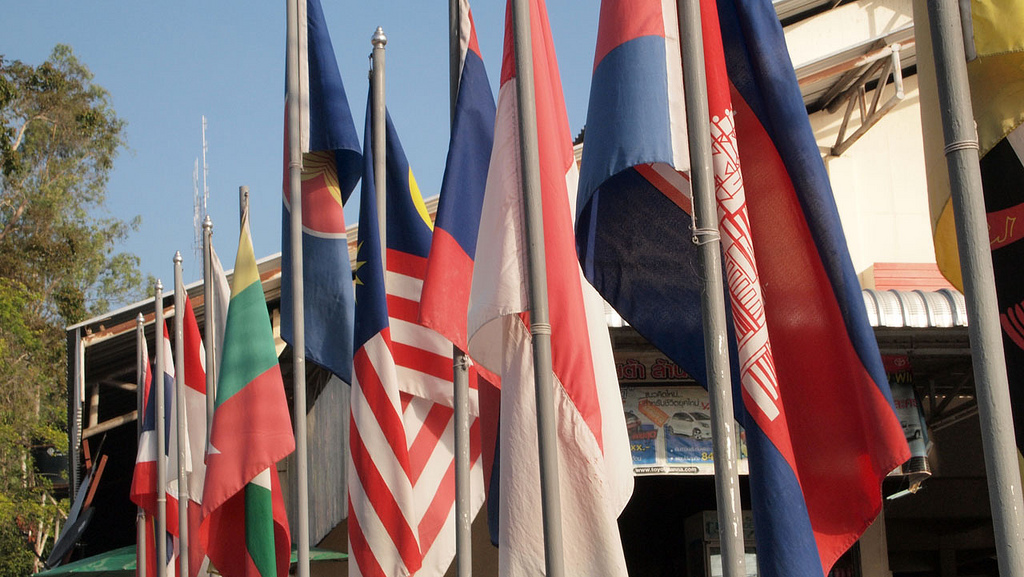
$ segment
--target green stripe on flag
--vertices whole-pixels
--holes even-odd
[[[271,490],[254,482],[250,482],[245,487],[245,525],[246,547],[251,558],[262,577],[276,577],[276,552],[274,538],[274,528]]]
[[[278,363],[272,332],[261,283],[257,282],[251,284],[235,295],[230,302],[226,325],[216,403],[218,407],[253,380]]]

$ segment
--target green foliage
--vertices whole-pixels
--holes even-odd
[[[124,143],[124,123],[112,109],[108,92],[93,83],[93,76],[67,46],[57,45],[46,61],[36,67],[0,56],[0,528],[16,528],[16,534],[0,534],[0,558],[8,558],[8,542],[19,537],[25,547],[25,535],[42,525],[52,527],[56,506],[46,498],[47,483],[34,474],[30,450],[33,445],[52,444],[66,450],[66,358],[65,327],[142,295],[137,257],[114,250],[138,225],[138,218],[126,223],[105,211],[106,187],[113,162]]]
[[[24,577],[33,574],[33,561],[34,557],[31,551],[24,546],[24,536],[14,525],[0,525],[0,577]]]

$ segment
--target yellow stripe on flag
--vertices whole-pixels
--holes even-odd
[[[410,167],[409,170],[409,185],[412,201],[418,212],[421,218],[431,231],[434,227],[427,209],[420,190]]]
[[[959,259],[952,203],[948,195],[948,186],[946,186],[947,197],[937,221],[934,226],[933,239],[937,266],[949,282],[960,291],[963,292],[963,284]]]
[[[238,252],[236,258],[231,295],[232,299],[253,283],[259,282],[259,275],[250,233],[248,211],[243,215]]]
[[[1024,121],[1024,2],[1013,0],[972,0],[972,21],[977,58],[967,64],[974,113],[978,128],[980,155],[984,155]],[[920,101],[933,239],[938,267],[947,280],[962,292],[963,288],[946,163],[943,152],[944,140],[938,103],[936,77],[929,26],[916,26]],[[927,24],[926,0],[914,0],[915,21]]]
[[[971,0],[971,11],[976,53],[980,57],[990,56],[1024,50],[1024,3],[1016,0]]]
[[[968,73],[975,118],[978,130],[980,153],[982,157],[1007,135],[1024,122],[1024,51],[980,58],[968,63]],[[1024,27],[1017,32],[1024,39]]]

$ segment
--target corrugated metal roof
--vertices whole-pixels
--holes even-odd
[[[866,289],[862,292],[871,327],[917,327],[924,328],[965,327],[968,323],[964,296],[956,290],[942,289],[938,291],[879,291],[871,289]]]
[[[874,328],[883,327],[898,328],[902,327],[931,328],[966,327],[968,323],[964,296],[956,290],[942,289],[938,291],[899,291],[895,290],[881,291],[866,288],[862,293],[870,324]],[[608,327],[623,327],[629,325],[609,304],[605,302],[605,317]]]

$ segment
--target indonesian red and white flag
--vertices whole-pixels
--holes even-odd
[[[583,278],[575,253],[571,205],[575,204],[577,174],[555,54],[543,0],[531,0],[530,9],[542,201],[554,379],[550,394],[554,395],[565,567],[578,576],[627,575],[616,519],[631,495],[633,486],[631,457],[602,300]],[[499,528],[500,572],[501,576],[540,575],[545,571],[532,346],[529,319],[527,248],[525,237],[515,61],[510,11],[507,7],[505,42],[493,146],[480,227],[489,232],[478,239],[469,313],[469,354],[478,362],[501,377]]]

